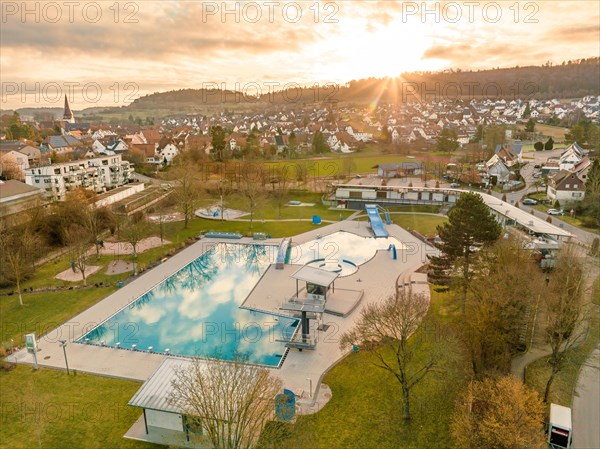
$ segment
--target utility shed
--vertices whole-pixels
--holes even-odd
[[[193,420],[186,416],[184,407],[172,401],[174,391],[173,382],[176,378],[176,373],[180,370],[190,369],[192,362],[188,359],[167,357],[157,369],[140,388],[129,401],[128,405],[141,408],[143,412],[142,416],[125,435],[126,438],[136,439],[153,443],[183,447],[200,448],[208,448],[208,442],[202,428]]]

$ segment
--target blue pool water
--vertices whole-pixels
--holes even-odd
[[[299,321],[292,318],[241,309],[240,304],[250,292],[269,265],[275,262],[278,247],[267,245],[251,245],[220,243],[147,292],[103,323],[80,338],[77,342],[146,351],[152,346],[152,351],[187,356],[212,357],[231,361],[239,354],[247,358],[247,362],[273,366],[279,365],[286,348],[284,343],[277,340],[290,339]]]

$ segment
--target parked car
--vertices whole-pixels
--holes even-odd
[[[456,188],[460,187],[460,184],[456,183],[451,183],[450,186],[452,188]]]
[[[561,209],[549,209],[547,212],[548,215],[564,215],[564,211]]]
[[[535,164],[534,167],[536,169],[540,169],[541,167],[541,165],[539,164]]]
[[[526,198],[522,200],[522,204],[527,205],[537,205],[538,203],[538,201],[534,199],[530,198]]]
[[[540,172],[537,172],[533,174],[533,178],[535,178],[536,179],[541,177],[542,176]]]

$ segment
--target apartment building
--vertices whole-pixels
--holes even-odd
[[[123,161],[120,154],[100,157],[54,164],[32,168],[25,170],[25,182],[32,186],[44,189],[53,200],[64,200],[67,191],[82,188],[99,193],[124,185],[131,181],[134,171],[132,165],[127,161]]]

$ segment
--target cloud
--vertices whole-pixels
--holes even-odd
[[[229,88],[235,82],[295,81],[303,83],[331,81],[343,82],[360,77],[378,76],[382,72],[443,69],[449,67],[475,69],[502,66],[537,64],[598,55],[598,7],[596,2],[537,1],[536,23],[523,23],[527,11],[522,11],[518,21],[513,20],[511,10],[504,3],[501,23],[491,23],[481,18],[481,6],[474,23],[438,21],[421,11],[407,18],[402,16],[403,1],[318,2],[319,18],[316,24],[313,3],[300,2],[303,14],[300,21],[294,22],[283,17],[281,7],[276,7],[272,22],[264,9],[260,22],[253,23],[242,16],[216,14],[203,18],[202,9],[208,2],[139,2],[134,17],[137,23],[125,23],[126,11],[122,8],[116,24],[110,3],[102,3],[102,18],[96,23],[83,19],[79,10],[71,23],[65,17],[57,23],[21,19],[20,15],[11,16],[0,28],[2,79],[10,82],[93,81],[108,87],[114,83],[137,82],[140,93],[186,88],[197,88],[208,81],[227,82]],[[334,22],[324,20],[333,13]],[[337,10],[327,6],[337,5]]]

